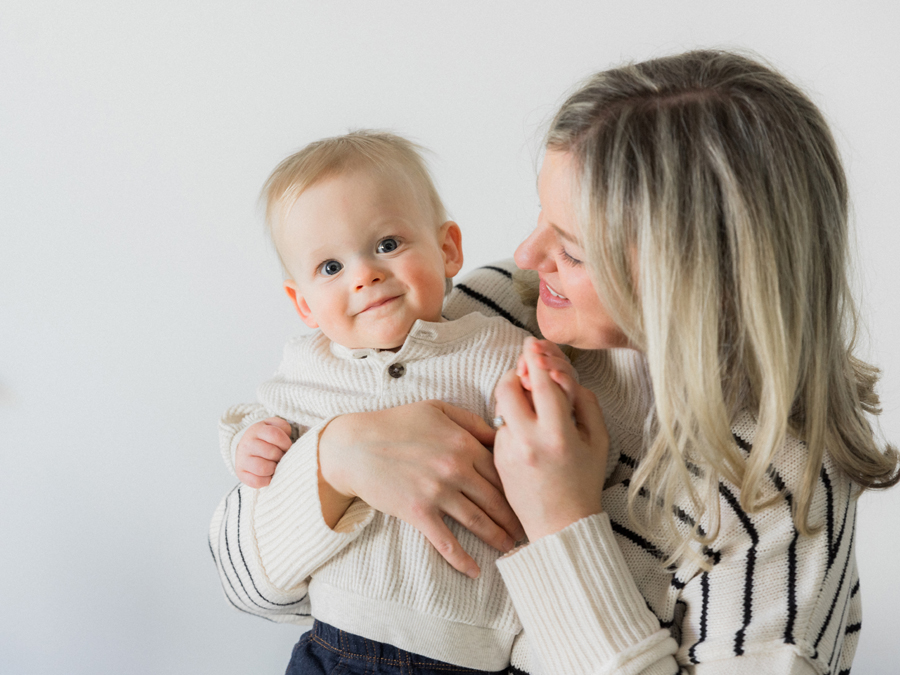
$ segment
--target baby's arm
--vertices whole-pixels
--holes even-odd
[[[243,433],[238,443],[235,455],[235,473],[241,482],[253,488],[260,488],[269,485],[278,463],[294,441],[292,425],[280,417],[270,417],[250,425]]]

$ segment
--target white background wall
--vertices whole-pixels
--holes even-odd
[[[895,1],[619,2],[283,2],[41,1],[2,4],[0,32],[0,673],[281,673],[299,631],[240,614],[225,604],[207,547],[206,524],[218,500],[233,484],[218,455],[215,420],[228,404],[253,399],[256,384],[274,371],[284,339],[301,328],[280,288],[280,274],[255,205],[263,179],[280,159],[313,139],[361,126],[390,128],[412,136],[435,151],[434,170],[445,201],[464,230],[467,269],[509,255],[536,221],[535,160],[545,121],[577,79],[627,58],[641,59],[699,46],[747,47],[765,56],[808,90],[832,121],[851,179],[858,230],[861,287],[871,333],[866,353],[883,366],[884,433],[900,442],[900,357],[897,350],[900,235],[897,228],[900,139],[897,129],[900,16]],[[866,613],[855,673],[889,673],[899,669],[898,491],[862,498],[857,543]]]

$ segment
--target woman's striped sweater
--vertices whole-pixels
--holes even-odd
[[[510,672],[539,674],[640,673],[644,675],[786,673],[848,674],[860,630],[861,608],[854,544],[857,490],[826,458],[811,507],[811,522],[822,524],[815,536],[800,536],[791,519],[792,497],[801,479],[805,449],[801,442],[790,439],[775,457],[766,489],[779,497],[773,507],[752,515],[741,510],[739,488],[724,481],[719,486],[721,525],[718,536],[704,550],[710,569],[685,564],[675,569],[663,566],[668,554],[664,533],[637,533],[626,513],[630,477],[642,458],[642,427],[652,404],[652,391],[642,355],[626,349],[603,352],[581,352],[575,361],[581,383],[597,393],[619,462],[603,492],[604,513],[578,521],[562,531],[517,549],[497,562],[524,628],[514,644]],[[242,485],[225,498],[211,525],[210,545],[228,598],[238,609],[279,621],[295,621],[308,612],[308,599],[287,589],[273,588],[247,560],[258,559],[248,489]],[[534,310],[523,305],[511,283],[512,261],[481,268],[457,285],[444,310],[450,319],[474,311],[499,315],[537,334]],[[752,452],[755,428],[752,416],[744,412],[733,423],[734,443],[745,453]],[[675,514],[687,527],[694,521],[686,507]]]

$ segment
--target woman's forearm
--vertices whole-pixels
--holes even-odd
[[[352,424],[352,415],[344,415],[333,419],[323,430],[319,436],[318,453],[318,492],[322,516],[326,524],[333,530],[355,498],[352,494],[343,493],[335,486],[339,482],[341,463],[339,453],[341,445],[341,432],[348,423]]]

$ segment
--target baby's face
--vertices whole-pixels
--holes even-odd
[[[401,346],[416,319],[435,322],[440,321],[446,278],[457,274],[462,263],[458,227],[452,222],[436,225],[431,216],[406,190],[390,190],[364,170],[328,178],[304,190],[282,222],[277,237],[279,250],[291,277],[284,285],[307,326],[320,328],[330,339],[349,348],[392,349]]]

